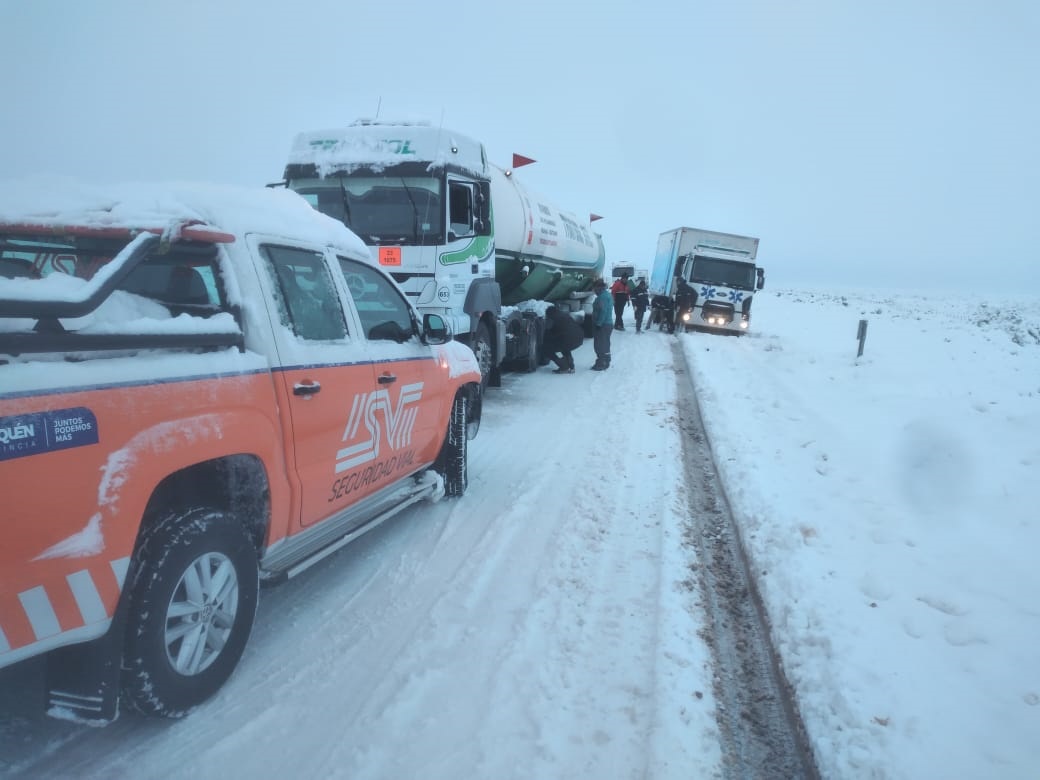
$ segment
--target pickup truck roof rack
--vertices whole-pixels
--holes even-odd
[[[105,273],[98,274],[74,297],[47,298],[33,297],[0,297],[0,318],[24,318],[38,321],[31,332],[0,332],[0,354],[15,356],[28,353],[80,352],[135,349],[208,349],[232,347],[244,351],[244,338],[241,331],[226,331],[179,333],[83,333],[65,330],[59,319],[83,317],[96,310],[149,255],[166,252],[174,242],[181,241],[216,243],[233,243],[234,236],[197,221],[178,221],[165,227],[142,227],[44,223],[0,223],[0,233],[15,234],[26,240],[61,237],[130,238],[129,242],[109,263]],[[237,322],[240,318],[237,307],[230,308]]]

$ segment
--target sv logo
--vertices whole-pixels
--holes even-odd
[[[339,450],[336,455],[335,473],[340,473],[378,458],[384,437],[385,424],[385,443],[392,451],[409,445],[418,411],[418,403],[421,399],[423,382],[401,386],[395,409],[387,389],[355,395],[346,427],[341,442],[355,442]],[[362,424],[365,430],[360,432]]]

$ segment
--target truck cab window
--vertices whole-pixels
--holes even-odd
[[[340,299],[322,254],[299,248],[265,245],[260,250],[276,283],[276,299],[283,324],[292,329],[299,338],[322,341],[345,339],[348,332]]]
[[[418,332],[410,306],[394,285],[381,273],[369,265],[340,256],[338,259],[367,338],[371,340],[389,340],[401,343],[408,340]]]
[[[457,238],[474,235],[474,208],[475,200],[474,185],[468,182],[452,181],[449,184],[449,228]]]

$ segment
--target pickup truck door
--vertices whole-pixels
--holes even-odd
[[[382,272],[368,263],[338,255],[337,260],[358,318],[361,333],[371,354],[379,393],[366,401],[379,412],[371,417],[375,428],[369,439],[376,452],[368,452],[376,462],[385,462],[396,455],[398,461],[417,468],[433,461],[437,456],[447,428],[448,410],[452,399],[444,397],[449,384],[446,369],[437,365],[432,349],[422,342],[413,310],[397,286]]]
[[[338,454],[355,399],[372,393],[377,386],[371,356],[354,324],[356,319],[344,304],[342,286],[324,250],[281,240],[252,237],[254,251],[261,261],[261,290],[270,316],[278,364],[272,366],[281,415],[287,473],[293,494],[293,520],[287,530],[288,535],[327,518],[372,491],[363,489],[336,496]]]

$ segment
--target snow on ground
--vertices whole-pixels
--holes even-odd
[[[694,336],[685,342],[716,457],[764,595],[788,676],[793,683],[825,777],[1037,777],[1040,759],[1040,609],[1037,605],[1040,475],[1040,301],[871,292],[782,291],[756,300],[755,336],[744,340]],[[868,320],[864,354],[856,359],[858,320]]]
[[[153,722],[125,716],[104,730],[37,718],[29,707],[36,662],[0,671],[0,774],[6,777],[197,778],[294,776],[358,778],[680,778],[721,776],[709,658],[697,633],[704,619],[688,586],[692,553],[679,534],[684,508],[670,335],[628,331],[614,334],[613,366],[594,373],[591,341],[576,352],[577,374],[506,375],[504,387],[491,390],[480,435],[472,444],[470,490],[464,498],[411,510],[285,586],[262,593],[258,622],[239,669],[218,696],[180,722]],[[1034,777],[1040,767],[1040,610],[1035,606],[1040,412],[1040,301],[869,292],[766,290],[755,304],[754,332],[742,339],[698,333],[680,335],[722,473],[824,778]],[[870,320],[864,354],[856,359],[858,320]]]

